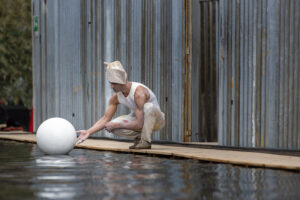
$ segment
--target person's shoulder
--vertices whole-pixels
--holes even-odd
[[[137,87],[135,91],[134,98],[144,98],[148,99],[149,97],[149,93],[147,89],[148,88],[146,88],[141,85],[137,86]]]
[[[146,93],[144,94],[148,93],[147,87],[146,89],[143,85],[139,85],[136,87],[135,94],[141,94]]]

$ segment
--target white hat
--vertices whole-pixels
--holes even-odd
[[[122,65],[119,61],[113,61],[115,62],[107,63],[109,62],[105,62],[103,63],[107,65],[106,74],[107,78],[109,82],[113,83],[126,84],[127,78],[127,74]]]

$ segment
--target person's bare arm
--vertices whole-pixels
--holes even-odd
[[[77,140],[76,144],[78,144],[82,142],[88,138],[91,135],[98,131],[102,130],[105,126],[105,124],[111,120],[117,109],[118,104],[119,104],[118,100],[117,95],[115,92],[111,98],[110,98],[109,102],[109,106],[106,111],[102,118],[95,123],[92,127],[87,130],[81,130],[76,132],[81,134],[80,135]]]
[[[147,89],[141,86],[138,86],[136,90],[134,95],[134,99],[137,106],[135,113],[136,117],[136,120],[131,122],[124,122],[116,123],[110,122],[105,125],[106,130],[110,131],[110,132],[114,130],[115,129],[121,129],[136,130],[140,130],[143,128],[144,118],[144,105],[148,100],[150,97],[150,95]]]

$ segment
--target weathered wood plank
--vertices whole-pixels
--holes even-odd
[[[88,139],[80,145],[76,145],[76,148],[99,150],[122,152],[147,154],[154,155],[170,156],[208,161],[221,163],[225,163],[257,167],[276,168],[281,169],[296,170],[300,170],[300,157],[294,156],[279,155],[273,154],[252,152],[248,152],[228,150],[211,149],[199,148],[176,146],[166,145],[152,145],[152,149],[145,150],[141,150],[127,149],[132,143],[110,140]],[[12,140],[16,141],[36,143],[36,136],[33,134],[1,134],[0,139]]]

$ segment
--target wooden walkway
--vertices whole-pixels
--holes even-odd
[[[178,146],[164,145],[152,145],[152,149],[144,150],[132,150],[127,148],[133,143],[110,140],[88,139],[81,144],[76,146],[76,148],[80,148],[98,150],[122,152],[145,154],[185,158],[222,163],[227,163],[240,165],[254,167],[262,167],[282,169],[293,170],[300,171],[300,157],[294,156],[279,155],[273,154],[241,151],[225,150],[207,148],[199,148]],[[36,143],[36,138],[34,134],[4,134],[0,134],[0,139],[19,141],[26,142]]]

